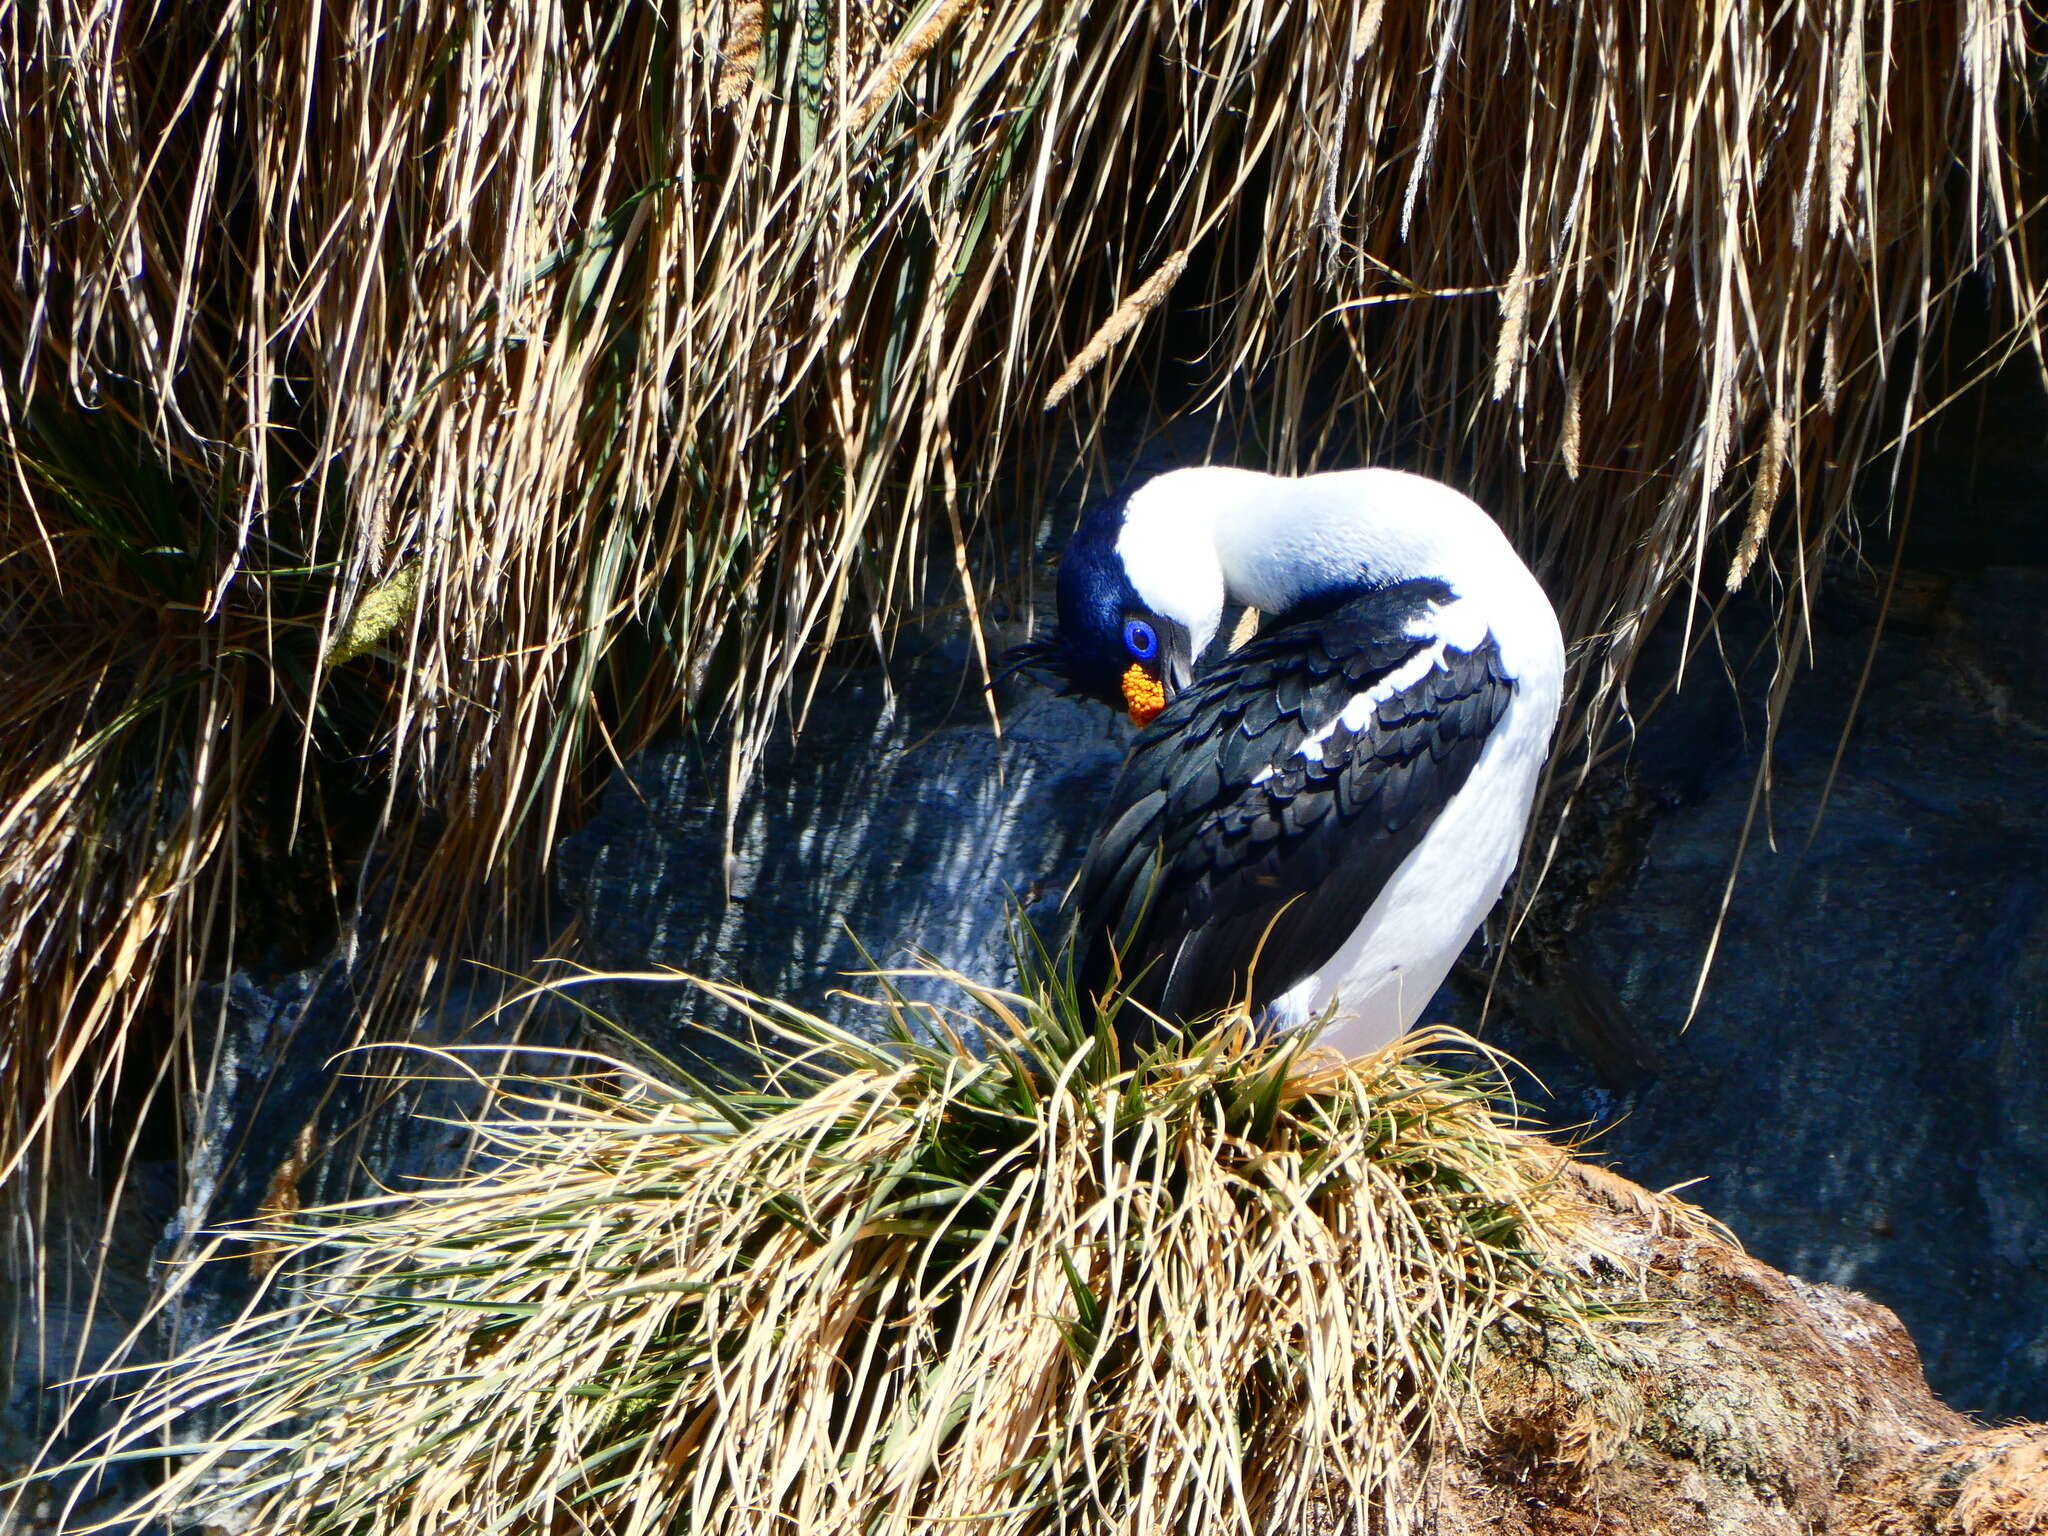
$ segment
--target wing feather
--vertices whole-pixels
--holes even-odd
[[[1413,582],[1332,602],[1274,625],[1183,692],[1137,740],[1114,792],[1110,822],[1091,850],[1072,896],[1084,987],[1103,987],[1119,951],[1125,976],[1143,973],[1138,999],[1171,1018],[1198,1018],[1246,995],[1259,1007],[1326,963],[1470,773],[1515,690],[1491,638],[1469,652],[1438,645],[1413,621],[1451,594],[1438,582]],[[1384,691],[1355,731],[1339,716],[1376,688]],[[1415,666],[1424,651],[1433,653],[1427,671]]]

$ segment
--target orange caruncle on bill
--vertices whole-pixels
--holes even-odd
[[[1165,705],[1165,691],[1162,681],[1150,673],[1141,665],[1134,663],[1124,672],[1121,681],[1122,691],[1131,721],[1140,726],[1146,725],[1162,711]]]

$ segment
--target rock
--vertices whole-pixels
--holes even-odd
[[[997,738],[964,657],[930,654],[898,668],[894,686],[878,667],[829,670],[797,743],[774,742],[738,814],[730,866],[724,864],[725,761],[719,749],[684,740],[640,754],[609,787],[595,816],[558,849],[558,884],[582,918],[585,960],[614,970],[665,967],[736,984],[817,1010],[856,1031],[874,1031],[875,1013],[846,995],[856,973],[926,955],[981,981],[1005,986],[1016,979],[1007,925],[1014,908],[1045,924],[1081,859],[1129,729],[1107,710],[1021,687]],[[619,985],[605,989],[600,1005],[630,1033],[666,1052],[716,1053],[703,1028],[731,1028],[693,988]],[[909,980],[907,995],[945,1002],[947,987]]]
[[[1554,1021],[1519,1003],[1554,987],[1513,987],[1487,1029],[1549,1085],[1533,1094],[1552,1125],[1591,1124],[1590,1154],[1653,1186],[1703,1180],[1689,1192],[1767,1262],[1814,1279],[1867,1292],[1899,1312],[1920,1344],[1937,1391],[1973,1413],[2048,1418],[2048,694],[2048,568],[1990,569],[1921,594],[1922,633],[1887,632],[1838,767],[1835,756],[1872,634],[1851,603],[1837,604],[1814,670],[1795,687],[1698,1012],[1686,1022],[1750,804],[1763,733],[1757,709],[1738,710],[1712,669],[1698,668],[1676,703],[1644,726],[1624,793],[1595,794],[1594,827],[1625,845],[1626,867],[1563,917],[1554,951],[1611,996],[1646,1072],[1592,1071],[1585,1050],[1560,1050]],[[1743,656],[1757,624],[1737,617],[1725,650]]]
[[[175,1174],[166,1162],[132,1164],[110,1219],[75,1181],[51,1180],[37,1214],[40,1262],[37,1291],[13,1295],[6,1396],[0,1403],[0,1481],[37,1464],[56,1464],[77,1453],[108,1424],[113,1391],[82,1379],[116,1356],[151,1302],[151,1255],[175,1197]],[[98,1528],[130,1536],[131,1527],[113,1520],[150,1482],[145,1468],[124,1465],[85,1473],[66,1473],[25,1488],[0,1492],[0,1533],[56,1530],[55,1516],[69,1500],[76,1504],[72,1531],[114,1521]]]
[[[229,1326],[256,1294],[274,1262],[261,1247],[222,1236],[258,1218],[290,1220],[303,1208],[440,1184],[467,1170],[486,1168],[469,1127],[485,1115],[509,1112],[484,1081],[495,1074],[538,1080],[566,1071],[559,1050],[576,1042],[574,1011],[560,1004],[496,1010],[516,984],[456,986],[415,1019],[409,1039],[359,1052],[357,980],[343,950],[325,966],[263,978],[237,972],[219,1001],[224,1027],[208,1095],[189,1109],[180,1206],[160,1228],[154,1254],[143,1253],[160,1308],[140,1346],[140,1358],[150,1361],[191,1346]]]
[[[1583,1164],[1572,1171],[1594,1204],[1585,1251],[1601,1292],[1617,1310],[1598,1349],[1568,1328],[1511,1336],[1494,1356],[1483,1380],[1485,1420],[1464,1444],[1438,1460],[1429,1479],[1433,1530],[1441,1536],[1545,1536],[1565,1532],[1604,1536],[1908,1536],[2010,1536],[2048,1528],[2048,1425],[1982,1430],[1929,1392],[1912,1340],[1891,1311],[1853,1293],[1792,1278],[1742,1253],[1699,1214]]]

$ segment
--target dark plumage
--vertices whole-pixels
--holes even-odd
[[[1246,995],[1259,1008],[1328,962],[1470,774],[1515,691],[1492,636],[1467,653],[1415,634],[1413,621],[1452,596],[1443,582],[1423,578],[1301,605],[1183,691],[1137,739],[1072,898],[1083,986],[1099,992],[1112,974],[1112,942],[1122,947],[1124,976],[1142,974],[1133,996],[1171,1020],[1198,1018]],[[1379,701],[1355,731],[1338,718],[1355,699],[1382,687],[1406,665],[1419,674]],[[1300,753],[1303,742],[1335,724],[1322,748]]]

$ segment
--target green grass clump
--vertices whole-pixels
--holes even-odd
[[[726,1093],[669,1083],[610,1061],[567,1087],[503,1084],[483,1134],[489,1170],[430,1190],[323,1210],[258,1239],[284,1247],[273,1305],[160,1369],[134,1399],[104,1455],[165,1455],[173,1468],[142,1514],[206,1518],[268,1533],[586,1532],[1261,1531],[1353,1516],[1359,1529],[1403,1529],[1421,1460],[1467,1422],[1481,1344],[1497,1321],[1584,1317],[1563,1253],[1579,1208],[1557,1181],[1558,1153],[1496,1118],[1493,1071],[1432,1031],[1359,1063],[1316,1059],[1297,1040],[1259,1041],[1242,1021],[1131,1060],[1057,982],[1004,994],[960,979],[976,1016],[940,1018],[891,994],[886,1043],[868,1043],[790,1006],[710,985],[779,1044],[766,1083]]]

